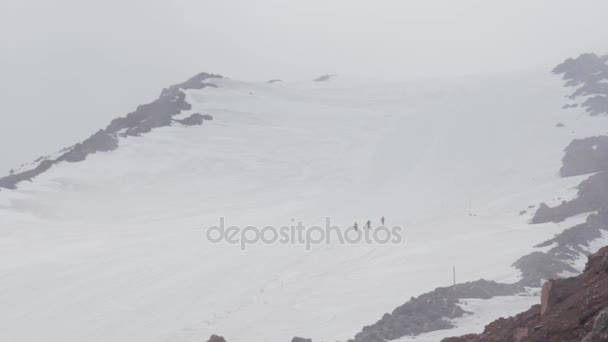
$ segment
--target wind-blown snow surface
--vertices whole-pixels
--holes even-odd
[[[59,164],[30,183],[21,183],[16,191],[0,191],[0,311],[1,341],[201,341],[213,333],[224,335],[229,342],[287,341],[297,334],[325,341],[345,340],[410,297],[452,283],[452,266],[456,265],[458,282],[482,278],[506,282],[519,276],[510,265],[537,244],[568,227],[568,223],[528,226],[531,213],[519,216],[521,210],[552,198],[558,203],[576,192],[559,192],[577,185],[582,177],[558,178],[563,148],[573,139],[605,132],[598,120],[560,109],[565,92],[550,74],[526,74],[445,81],[393,83],[336,78],[328,82],[254,84],[225,79],[212,81],[219,87],[187,91],[187,101],[193,105],[192,112],[211,113],[215,120],[196,127],[163,127],[141,137],[122,138],[118,150],[90,155],[85,162]],[[218,223],[221,215],[229,225],[290,225],[292,217],[306,225],[323,224],[326,215],[343,228],[370,219],[375,226],[383,215],[389,225],[404,225],[406,242],[398,245],[317,245],[310,251],[299,245],[254,245],[244,252],[234,245],[207,243],[204,230]]]

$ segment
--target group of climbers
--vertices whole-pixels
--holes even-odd
[[[365,226],[367,229],[371,229],[371,220],[367,220],[365,224]],[[383,215],[380,220],[382,226],[384,226],[385,222],[385,218]],[[358,232],[358,224],[356,221],[353,226],[356,232],[357,230]]]

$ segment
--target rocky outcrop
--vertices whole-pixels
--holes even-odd
[[[580,56],[574,59],[570,58],[558,66],[552,71],[556,74],[563,75],[563,79],[566,81],[565,85],[569,87],[574,87],[577,89],[568,97],[575,101],[581,99],[583,102],[579,104],[592,116],[604,114],[608,114],[608,83],[605,82],[608,80],[608,56],[599,56],[595,54],[589,53]]]
[[[608,207],[608,191],[604,191],[608,188],[608,171],[603,171],[589,177],[577,186],[578,194],[576,198],[570,201],[565,201],[555,207],[549,207],[545,204],[540,205],[531,222],[532,223],[561,222],[570,217],[585,213],[589,213],[603,209]]]
[[[196,113],[185,119],[178,120],[173,118],[184,110],[191,110],[191,105],[184,100],[186,96],[183,90],[194,89],[201,89],[207,87],[217,87],[213,84],[204,81],[214,78],[221,78],[222,76],[204,73],[200,73],[185,82],[163,89],[159,98],[152,102],[138,107],[135,111],[128,114],[124,117],[114,119],[105,129],[100,130],[84,141],[63,150],[57,158],[40,158],[36,166],[26,171],[14,173],[0,179],[0,188],[15,189],[18,183],[25,181],[30,181],[35,177],[46,171],[56,164],[62,162],[79,162],[84,160],[91,154],[115,150],[118,146],[118,137],[138,136],[147,133],[156,128],[168,126],[175,122],[189,126],[202,124],[204,120],[209,120],[213,118],[208,114]]]
[[[593,173],[608,169],[608,136],[598,136],[582,139],[577,139],[571,142],[565,150],[565,154],[562,161],[562,166],[559,173],[563,177],[575,176]]]
[[[587,247],[591,242],[600,238],[608,232],[608,135],[573,140],[566,148],[559,174],[564,177],[593,174],[577,186],[577,198],[564,202],[554,207],[550,207],[544,203],[540,204],[531,221],[532,224],[552,222],[556,223],[581,214],[589,214],[585,222],[574,226],[535,247],[552,247],[546,252],[537,252],[523,257],[514,264],[530,282],[529,286],[545,279],[556,278],[566,274],[577,274],[571,265],[581,256],[590,254]],[[600,91],[594,84],[608,79],[608,57],[599,57],[588,53],[575,59],[570,59],[555,68],[554,72],[564,75],[566,86],[581,87],[570,97],[575,98],[588,95],[593,91]]]
[[[13,173],[6,177],[0,178],[0,188],[5,188],[12,189],[16,188],[17,184],[23,181],[28,181],[42,173],[50,169],[55,163],[54,161],[50,160],[43,160],[33,169],[18,173]]]
[[[572,261],[581,254],[587,255],[585,247],[591,242],[602,237],[602,234],[608,233],[608,209],[602,208],[598,213],[589,215],[584,223],[572,227],[565,230],[553,238],[546,241],[535,247],[544,247],[555,246],[546,253],[551,255],[563,257],[562,259]]]
[[[558,277],[566,272],[573,274],[579,273],[578,271],[566,261],[559,256],[551,253],[535,252],[522,257],[513,264],[514,267],[520,270],[522,279],[519,281],[519,285],[531,287],[539,287],[544,280]]]
[[[309,338],[295,337],[290,341],[293,342],[312,342],[312,339]]]
[[[210,114],[206,114],[195,113],[184,119],[180,120],[174,120],[177,122],[183,125],[189,126],[202,125],[205,119],[206,120],[213,120],[213,118]]]
[[[212,335],[208,341],[206,342],[226,342],[226,339],[225,341],[224,337],[216,335]]]
[[[576,277],[548,281],[543,288],[540,305],[535,305],[527,311],[511,318],[501,318],[489,324],[481,334],[444,339],[443,342],[533,342],[550,341],[573,342],[585,341],[590,342],[608,341],[608,245],[590,257],[583,273]]]
[[[370,326],[365,327],[350,342],[382,342],[396,339],[409,335],[417,335],[436,330],[449,329],[455,326],[446,320],[463,316],[466,312],[458,305],[460,299],[470,298],[488,299],[497,296],[512,295],[524,290],[517,284],[504,284],[483,280],[454,285],[449,287],[438,288],[433,291],[411,299],[407,302],[389,314],[385,314],[378,322]]]
[[[586,337],[581,342],[603,342],[608,341],[608,307],[598,314],[596,318],[591,332],[588,333]]]
[[[538,248],[544,248],[551,247],[547,252],[534,252],[524,256],[512,265],[519,269],[522,275],[521,285],[536,287],[544,280],[561,277],[567,274],[573,275],[580,272],[572,266],[581,256],[589,255],[589,251],[588,247],[590,243],[599,239],[608,234],[608,208],[602,208],[599,212],[588,216],[585,222],[574,226],[565,230],[554,237],[535,246]],[[539,211],[547,210],[540,206]]]

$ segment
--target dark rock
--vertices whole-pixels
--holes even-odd
[[[466,313],[458,304],[460,299],[471,298],[486,299],[501,295],[511,295],[524,290],[517,284],[504,284],[483,280],[454,285],[449,287],[438,288],[431,292],[410,300],[401,306],[396,308],[392,313],[383,315],[381,319],[373,325],[364,327],[351,341],[360,342],[381,342],[398,339],[405,336],[414,335],[437,330],[453,328],[453,325],[446,320],[460,317]]]
[[[580,254],[588,255],[579,246],[585,246],[592,241],[602,237],[602,232],[608,230],[608,210],[602,208],[598,213],[589,215],[584,223],[575,226],[567,229],[553,238],[535,246],[536,247],[547,247],[556,244],[559,249],[555,248],[551,250],[553,254],[572,254],[569,256],[574,257]],[[575,253],[573,254],[569,253],[568,250]],[[572,260],[571,257],[565,260]]]
[[[567,298],[572,295],[575,291],[577,286],[577,282],[575,278],[567,278],[560,280],[551,280],[544,284],[542,289],[541,302],[541,316],[543,316],[546,312],[549,309],[553,306],[562,302]],[[557,283],[560,286],[556,286]]]
[[[474,338],[477,336],[474,334],[469,334],[467,335],[466,335],[458,337],[453,337],[445,338],[441,341],[444,342],[460,342],[469,341],[470,338]]]
[[[46,171],[52,167],[54,161],[46,160],[42,160],[34,169],[26,171],[19,173],[15,173],[0,179],[0,188],[12,189],[16,189],[17,184],[23,181],[29,181],[36,176]]]
[[[580,105],[585,108],[590,115],[608,114],[608,84],[602,81],[608,79],[608,56],[599,56],[595,54],[588,53],[582,55],[575,59],[570,58],[558,66],[552,71],[556,74],[562,74],[565,81],[565,85],[569,87],[576,87],[576,89],[568,98],[575,100],[580,98],[585,100]]]
[[[571,142],[565,150],[565,154],[562,161],[562,167],[559,174],[564,177],[574,176],[598,172],[599,171],[608,170],[608,136],[597,136],[584,139],[577,139]]]
[[[522,257],[513,264],[513,266],[520,270],[522,278],[519,283],[523,286],[536,287],[540,286],[542,281],[548,279],[557,278],[565,272],[570,272],[575,275],[578,271],[566,262],[560,259],[560,257],[549,253],[534,252]]]
[[[227,341],[223,337],[216,335],[212,335],[208,341],[206,342],[225,342]]]
[[[136,110],[123,117],[114,119],[106,128],[97,132],[82,142],[65,149],[65,152],[55,159],[40,159],[38,165],[33,169],[18,173],[14,173],[0,179],[0,188],[15,189],[18,183],[25,181],[30,181],[35,177],[51,168],[55,164],[62,162],[79,162],[85,160],[89,155],[99,152],[108,152],[118,148],[118,136],[137,136],[147,133],[156,128],[172,125],[173,117],[182,111],[191,109],[191,105],[186,102],[183,90],[194,89],[201,89],[205,87],[217,87],[213,84],[205,83],[205,80],[213,78],[221,78],[222,76],[204,73],[200,73],[185,82],[163,89],[159,98],[151,103],[138,106]],[[186,125],[202,124],[202,120],[212,120],[211,116],[207,114],[194,114],[181,122]]]
[[[202,89],[206,87],[212,87],[217,88],[217,85],[210,83],[204,82],[209,79],[216,78],[223,78],[221,75],[211,74],[203,72],[194,76],[183,83],[171,86],[168,90],[168,93],[174,93],[181,88],[186,90],[191,89]]]
[[[603,171],[589,177],[585,180],[577,187],[578,191],[578,196],[574,199],[563,203],[555,207],[551,208],[544,204],[540,205],[531,222],[531,223],[560,222],[570,217],[581,214],[597,211],[603,208],[608,208],[608,181],[608,171]]]
[[[313,80],[313,82],[326,82],[332,79],[336,75],[325,74],[327,75],[323,75]]]
[[[205,118],[204,116],[198,113],[195,113],[184,119],[180,120],[176,120],[178,123],[189,126],[200,125],[202,125]]]
[[[585,222],[565,230],[553,238],[535,246],[540,248],[554,246],[546,252],[534,252],[519,259],[513,266],[519,269],[522,273],[521,285],[530,286],[537,286],[542,280],[559,278],[566,273],[575,274],[579,272],[570,265],[582,255],[589,255],[589,251],[587,247],[593,241],[601,238],[603,233],[608,231],[608,209],[602,209],[596,214],[589,215]]]
[[[495,321],[486,326],[483,333],[445,339],[444,342],[514,342],[518,341],[539,342],[551,341],[568,342],[587,342],[608,341],[608,277],[608,273],[598,271],[603,268],[603,261],[608,255],[608,246],[603,248],[590,257],[584,273],[576,277],[551,281],[543,288],[542,305],[535,305],[527,311],[511,318],[502,318]]]
[[[519,328],[515,330],[514,336],[514,340],[517,342],[519,342],[525,340],[529,335],[529,329],[524,327],[525,328]]]
[[[295,337],[290,341],[293,342],[312,342],[312,339],[309,338]]]
[[[57,159],[57,161],[79,162],[85,160],[88,155],[98,152],[105,152],[115,150],[118,146],[118,140],[115,136],[101,130],[96,133],[81,143],[75,145],[67,152]]]
[[[553,218],[553,213],[548,205],[544,203],[541,203],[538,208],[531,222],[532,224],[549,222],[554,219]]]
[[[604,342],[608,341],[608,307],[598,314],[594,322],[592,330],[590,331],[582,341],[583,342]]]

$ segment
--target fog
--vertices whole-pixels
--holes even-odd
[[[19,164],[77,142],[107,124],[110,119],[128,113],[139,104],[153,100],[163,87],[179,82],[201,71],[219,73],[235,79],[261,81],[277,78],[288,80],[308,80],[325,73],[331,73],[389,79],[405,79],[513,72],[523,70],[548,70],[565,58],[589,51],[605,53],[608,34],[604,21],[608,8],[606,0],[584,1],[559,0],[513,1],[464,0],[385,0],[371,1],[349,0],[313,0],[301,1],[269,0],[179,0],[171,1],[145,0],[0,0],[0,118],[0,175]]]

